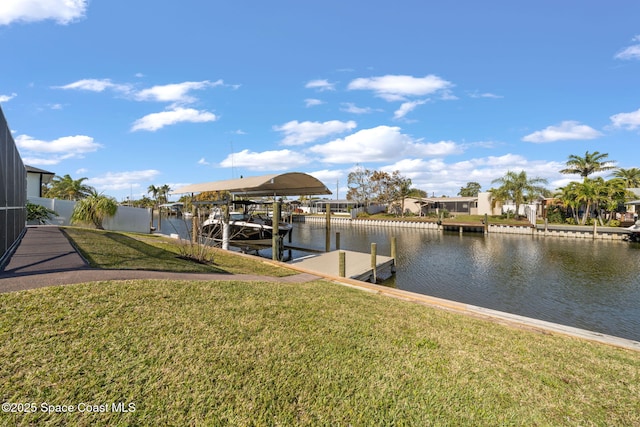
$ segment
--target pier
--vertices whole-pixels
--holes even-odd
[[[357,280],[375,283],[390,278],[395,269],[395,262],[394,258],[387,256],[369,254],[360,252],[341,250],[336,250],[317,255],[313,255],[295,260],[291,261],[290,263],[299,267],[321,274],[339,277],[347,277]]]

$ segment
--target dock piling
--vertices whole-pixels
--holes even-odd
[[[346,253],[343,251],[339,251],[339,276],[342,277],[346,277]]]
[[[331,248],[330,247],[330,224],[331,220],[330,213],[330,204],[326,202],[325,206],[326,214],[325,236],[325,252],[329,252]]]
[[[336,250],[340,250],[341,243],[340,238],[340,232],[336,232],[336,237],[335,248]]]
[[[371,266],[373,274],[373,283],[377,283],[377,244],[375,243],[371,243]]]

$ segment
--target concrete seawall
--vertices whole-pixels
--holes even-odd
[[[628,234],[625,229],[616,227],[597,227],[594,235],[594,230],[592,226],[580,226],[550,225],[545,229],[544,225],[528,226],[515,226],[490,224],[488,228],[488,233],[528,235],[538,237],[555,237],[585,239],[608,240],[614,240],[623,241]],[[352,219],[348,217],[337,217],[331,216],[331,224],[357,226],[426,229],[437,231],[442,231],[443,227],[434,222],[420,221],[412,221],[369,219]],[[298,222],[313,223],[325,223],[325,216],[302,216],[297,219]],[[479,224],[473,227],[476,231],[468,230],[464,232],[476,232],[481,225]]]

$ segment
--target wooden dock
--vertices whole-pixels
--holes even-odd
[[[290,263],[308,270],[323,274],[331,275],[336,277],[340,276],[340,260],[339,256],[340,252],[345,252],[345,277],[368,282],[374,282],[374,270],[372,266],[372,258],[371,254],[352,251],[347,251],[337,250],[290,261]],[[378,281],[388,279],[395,271],[395,262],[394,258],[387,256],[377,255],[375,276]]]

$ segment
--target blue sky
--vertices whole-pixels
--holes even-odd
[[[610,2],[577,0],[524,2],[506,1],[427,2],[414,0],[382,1],[254,1],[222,2],[187,0],[178,2],[138,0],[2,0],[0,7],[0,102],[25,163],[75,178],[87,177],[89,184],[119,200],[145,195],[149,185],[182,185],[288,171],[306,172],[322,180],[341,199],[346,195],[347,175],[357,166],[392,172],[396,169],[430,194],[454,196],[469,181],[478,181],[485,190],[509,169],[548,179],[551,190],[579,177],[558,174],[570,154],[601,151],[623,168],[640,167],[640,2],[628,0]]]

